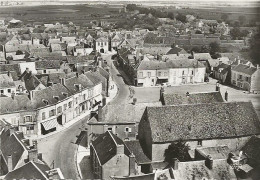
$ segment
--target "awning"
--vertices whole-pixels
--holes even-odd
[[[51,120],[41,123],[46,131],[47,131],[58,126],[58,121],[57,123],[56,119],[52,119],[54,120]]]

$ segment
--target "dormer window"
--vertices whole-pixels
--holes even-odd
[[[66,97],[68,97],[68,93],[62,92],[62,96],[63,95]]]
[[[53,98],[57,100],[58,101],[59,101],[59,97],[57,96],[53,96]]]
[[[73,85],[77,88],[77,90],[81,91],[82,87],[81,84],[77,84]]]
[[[46,105],[50,104],[49,103],[48,100],[42,100],[42,102]]]

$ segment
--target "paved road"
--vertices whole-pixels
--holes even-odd
[[[67,129],[63,131],[38,141],[39,152],[43,154],[43,158],[46,162],[46,163],[52,167],[53,167],[52,161],[53,162],[54,160],[54,167],[56,168],[60,168],[63,174],[66,179],[80,179],[77,169],[76,164],[76,158],[77,144],[75,144],[78,138],[77,136],[80,134],[81,130],[88,119],[88,117],[86,117],[77,122],[71,126]]]
[[[131,99],[129,97],[130,95],[129,86],[125,84],[125,83],[122,77],[116,68],[113,64],[111,59],[111,55],[104,55],[101,57],[107,61],[109,66],[110,66],[110,72],[113,79],[117,85],[117,86],[119,89],[117,96],[109,103],[111,104],[122,104],[127,102]]]

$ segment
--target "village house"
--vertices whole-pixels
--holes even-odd
[[[109,43],[108,38],[104,37],[100,37],[96,39],[95,42],[95,49],[96,51],[101,53],[105,53],[109,51]]]
[[[167,83],[169,85],[177,85],[195,83],[200,83],[204,82],[205,74],[206,70],[205,66],[196,60],[186,59],[184,60],[173,60],[171,61],[169,60],[165,62],[161,61],[145,60],[141,61],[141,62],[137,68],[137,80],[136,85],[145,87],[159,85],[163,83]]]
[[[211,147],[223,145],[226,145],[231,151],[239,149],[245,144],[252,135],[260,136],[260,125],[258,117],[254,108],[251,102],[231,102],[227,103],[194,104],[174,106],[152,107],[147,107],[139,124],[138,136],[140,142],[147,157],[153,161],[164,161],[164,152],[171,142],[181,139],[189,145],[191,149],[202,146],[205,147]],[[245,127],[244,124],[248,124]]]
[[[216,67],[214,68],[213,73],[213,78],[217,79],[221,83],[229,85],[231,84],[231,65],[226,64],[222,63],[220,64]]]
[[[0,86],[1,96],[3,95],[11,97],[13,93],[14,95],[16,92],[16,87],[14,82],[12,78],[10,72],[8,76],[8,74],[0,74]]]
[[[231,84],[243,90],[245,90],[251,93],[259,93],[260,91],[260,72],[259,65],[256,66],[258,67],[254,67],[252,64],[248,65],[243,64],[239,63],[238,65],[233,67],[231,70]]]
[[[103,134],[99,136],[96,140],[91,143],[90,150],[90,156],[94,177],[94,178],[99,179],[107,179],[111,177],[112,176],[127,176],[139,174],[140,170],[137,165],[135,158],[135,157],[129,150],[122,140],[115,135],[109,131],[108,131]]]

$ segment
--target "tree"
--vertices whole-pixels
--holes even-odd
[[[216,53],[220,52],[220,46],[217,42],[213,42],[209,44],[210,52],[211,55],[215,55]]]
[[[137,8],[136,4],[127,4],[126,9],[129,11],[133,11],[137,9]]]
[[[180,21],[184,23],[186,23],[186,16],[180,13],[176,16],[176,20]]]
[[[239,20],[241,26],[242,25],[246,22],[246,17],[244,16],[239,16]]]
[[[260,66],[260,50],[259,52],[260,48],[260,26],[258,30],[258,31],[250,40],[250,49],[249,54],[252,60],[253,64],[259,64]]]
[[[227,21],[229,17],[228,18],[228,14],[222,14],[221,17],[222,20],[226,22]]]
[[[230,29],[230,34],[233,40],[234,39],[235,40],[240,38],[241,36],[241,32],[239,27],[237,27],[233,28],[231,31]]]
[[[201,34],[203,33],[199,30],[197,30],[196,29],[195,34]]]
[[[174,47],[176,46],[174,42],[171,46],[171,48],[176,48]]]
[[[165,162],[172,163],[172,159],[175,158],[177,158],[179,161],[184,162],[190,160],[190,157],[188,152],[190,149],[190,148],[184,141],[180,140],[176,141],[178,142],[172,142],[164,152]]]
[[[173,12],[169,12],[167,16],[169,17],[167,18],[174,19],[174,13]]]
[[[16,53],[16,55],[22,55],[23,53],[21,50],[17,50]]]

